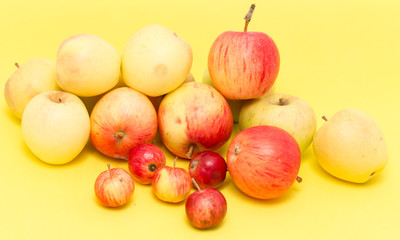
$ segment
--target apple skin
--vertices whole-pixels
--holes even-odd
[[[267,34],[260,32],[241,32],[227,31],[218,36],[211,47],[208,58],[208,68],[210,76],[216,88],[228,99],[252,99],[261,97],[272,87],[277,77],[279,71],[280,59],[278,49],[273,40]]]
[[[226,177],[227,166],[225,160],[222,156],[215,152],[209,151],[204,151],[195,155],[193,159],[190,161],[189,168],[189,173],[195,180],[200,187],[201,188],[216,188],[221,185],[224,181]]]
[[[239,126],[241,130],[247,129],[247,128],[260,125],[269,125],[278,127],[284,129],[296,139],[302,152],[311,144],[317,127],[316,116],[311,106],[304,100],[298,97],[286,94],[278,93],[270,93],[261,98],[250,100],[244,103],[241,109],[239,117]]]
[[[27,104],[33,97],[39,93],[47,91],[58,91],[60,89],[55,80],[55,63],[49,60],[42,58],[34,58],[22,64],[10,77],[5,84],[4,93],[6,102],[12,112],[20,119]]]
[[[65,91],[70,92],[82,97],[90,97],[102,94],[108,91],[118,84],[120,74],[121,58],[119,53],[115,47],[105,40],[98,36],[90,34],[78,34],[68,38],[62,42],[58,49],[56,61],[56,80],[59,86]]]
[[[192,193],[187,199],[185,204],[185,208],[186,214],[191,224],[195,227],[201,229],[207,229],[218,225],[223,220],[226,215],[227,211],[227,203],[225,198],[221,192],[213,188],[205,188]]]
[[[271,126],[256,126],[244,130],[238,133],[232,140],[228,149],[227,158],[227,166],[231,177],[236,186],[243,192],[252,197],[260,199],[273,199],[281,196],[286,193],[295,181],[300,167],[301,155],[300,149],[295,139],[287,132],[277,127]]]
[[[388,153],[384,135],[377,122],[371,116],[359,109],[346,108],[337,112],[320,127],[314,137],[313,147],[315,158],[321,167],[327,172],[333,176],[346,181],[356,183],[365,183],[375,176],[384,169],[388,161]]]
[[[89,138],[90,128],[90,124],[89,115],[82,101],[76,96],[70,93],[59,91],[47,91],[38,94],[27,104],[21,120],[21,126],[23,138],[26,144],[34,155],[44,162],[51,164],[64,164],[73,160],[84,148]]]
[[[156,169],[166,164],[166,159],[164,154],[161,149],[157,146],[152,144],[142,144],[132,149],[129,156],[128,165],[129,169],[133,176],[135,180],[142,184],[151,184]]]
[[[224,145],[229,139],[231,135],[233,127],[233,123],[232,114],[228,104],[223,96],[215,89],[205,84],[196,82],[183,83],[179,88],[165,96],[160,105],[158,113],[160,136],[164,144],[171,152],[180,157],[190,159],[199,152],[207,150],[215,151]],[[187,155],[192,147],[193,145],[193,150],[192,154]]]
[[[102,172],[96,179],[94,188],[95,194],[97,198],[101,204],[107,207],[117,207],[121,206],[125,204],[129,201],[133,194],[135,189],[135,185],[133,180],[130,174],[125,170],[121,168],[113,168]]]
[[[90,117],[91,126],[90,139],[97,150],[106,155],[113,158],[117,158],[128,159],[131,149],[139,145],[151,143],[157,132],[157,114],[150,100],[143,94],[135,90],[128,87],[121,87],[112,90],[106,94],[97,102],[92,111]]]
[[[126,85],[135,89],[149,96],[154,97],[163,95],[177,88],[185,79],[189,73],[192,65],[193,57],[192,49],[188,43],[171,30],[163,26],[157,25],[149,25],[137,31],[128,41],[123,52],[122,59],[122,78]]]
[[[165,166],[161,166],[155,171],[152,183],[152,187],[153,191],[157,198],[165,202],[176,203],[180,202],[186,199],[189,194],[191,190],[192,186],[191,178],[189,174],[185,169],[176,167]]]

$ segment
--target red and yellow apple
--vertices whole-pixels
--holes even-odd
[[[199,152],[206,150],[217,150],[227,142],[231,136],[233,125],[232,114],[228,104],[223,96],[214,88],[205,84],[195,82],[183,83],[179,88],[165,96],[160,105],[158,113],[159,123],[159,130],[162,141],[171,152],[180,157],[190,159]]]
[[[208,67],[211,78],[216,88],[228,99],[252,99],[261,97],[272,87],[278,75],[279,70],[280,60],[278,49],[271,37],[262,32],[247,32],[247,23],[244,32],[229,31],[225,32],[218,36],[212,45],[208,57]]]
[[[151,143],[157,132],[157,114],[150,100],[143,94],[135,90],[128,87],[121,87],[113,90],[104,95],[96,104],[93,109],[90,116],[91,129],[90,134],[90,139],[97,150],[110,157],[128,159],[131,149],[139,145]]]
[[[240,132],[234,137],[229,146],[227,156],[227,162],[228,170],[233,181],[240,190],[249,196],[260,199],[271,199],[279,197],[286,193],[296,180],[300,166],[301,156],[300,149],[295,139],[287,132],[277,127],[271,126],[255,126],[244,130]]]

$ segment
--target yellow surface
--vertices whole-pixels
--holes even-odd
[[[229,177],[220,189],[228,201],[228,213],[222,224],[216,228],[205,231],[194,229],[186,219],[184,204],[165,204],[155,198],[150,187],[137,184],[133,199],[125,207],[114,209],[104,208],[96,201],[93,189],[95,179],[109,161],[113,167],[127,168],[126,162],[114,160],[103,156],[89,143],[82,153],[71,163],[63,166],[53,166],[42,163],[28,149],[21,138],[20,121],[8,110],[4,97],[0,98],[1,113],[0,222],[0,239],[378,239],[399,239],[400,192],[399,101],[400,79],[400,1],[388,0],[288,1],[271,0],[258,2],[248,31],[264,31],[275,40],[281,55],[281,68],[276,84],[276,91],[296,95],[308,101],[313,107],[322,125],[321,115],[331,116],[340,109],[350,107],[362,109],[378,121],[386,137],[389,154],[389,162],[385,170],[366,184],[361,185],[344,182],[331,177],[316,164],[311,147],[303,154],[300,172],[303,182],[294,185],[288,193],[279,199],[266,201],[255,200],[241,193],[234,185]],[[194,0],[178,1],[90,0],[84,1],[16,0],[2,2],[0,10],[0,76],[2,87],[15,69],[14,62],[22,63],[34,57],[43,57],[54,61],[58,46],[65,38],[78,33],[90,33],[98,35],[110,42],[121,52],[129,38],[134,32],[149,24],[161,24],[175,31],[192,45],[194,56],[192,72],[196,80],[201,80],[207,65],[208,50],[216,37],[225,30],[242,30],[244,17],[252,1],[234,1]],[[178,166],[187,167],[188,162],[180,160]],[[168,154],[168,164],[172,164],[172,156]]]

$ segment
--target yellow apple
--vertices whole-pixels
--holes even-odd
[[[53,90],[60,90],[55,79],[55,63],[49,60],[42,58],[33,58],[20,66],[10,77],[6,83],[4,90],[4,93],[7,104],[13,113],[19,118],[21,118],[27,103],[36,95],[41,92]]]
[[[129,86],[149,96],[154,97],[163,95],[175,89],[181,85],[190,72],[193,58],[191,46],[175,33],[169,29],[159,25],[151,25],[143,28],[136,32],[128,41],[125,47],[122,57],[122,77],[124,82]]]
[[[89,138],[90,130],[90,124],[89,115],[82,101],[77,96],[70,93],[59,91],[47,91],[39,94],[32,98],[26,107],[22,117],[21,125],[23,138],[26,144],[33,154],[43,161],[50,164],[64,164],[73,160],[84,148]]]
[[[78,96],[89,97],[99,95],[108,91],[114,87],[119,82],[121,58],[117,49],[108,42],[100,37],[90,34],[79,34],[70,37],[63,42],[58,49],[56,63],[56,80],[60,87],[65,91],[70,92]]]
[[[340,179],[356,183],[364,183],[384,169],[388,160],[387,148],[383,134],[377,122],[370,116],[364,112],[358,109],[343,109],[332,116],[324,125],[320,127],[315,135],[313,145],[315,157],[322,168],[332,175]]]
[[[265,125],[275,126],[285,130],[295,138],[299,145],[301,151],[304,151],[312,142],[317,126],[315,114],[311,106],[305,101],[299,97],[278,93],[270,93],[261,98],[250,100],[244,103],[241,109],[239,117],[239,126],[241,130],[243,130],[254,126]]]

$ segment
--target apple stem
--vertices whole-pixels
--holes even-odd
[[[322,116],[322,119],[326,121],[328,121],[328,119],[324,116]]]
[[[174,160],[173,167],[174,168],[175,168],[177,159],[178,159],[178,156],[176,156]]]
[[[304,180],[299,176],[297,176],[296,179],[297,182],[300,183]]]
[[[194,146],[195,145],[191,144],[190,143],[189,150],[186,155],[186,156],[190,159],[193,152]]]
[[[244,19],[245,19],[245,23],[244,32],[247,32],[247,29],[248,25],[252,18],[253,13],[255,8],[255,4],[252,4],[248,12],[245,16]]]
[[[124,132],[123,131],[119,131],[113,134],[115,135],[112,135],[116,138],[122,139],[124,135]]]
[[[110,163],[108,163],[107,165],[108,167],[108,171],[111,179],[112,176],[111,173]]]
[[[202,192],[202,191],[198,184],[197,183],[194,178],[191,178],[192,181],[196,188],[201,192]]]
[[[15,66],[18,68],[20,68],[20,65],[17,63],[15,63]]]

